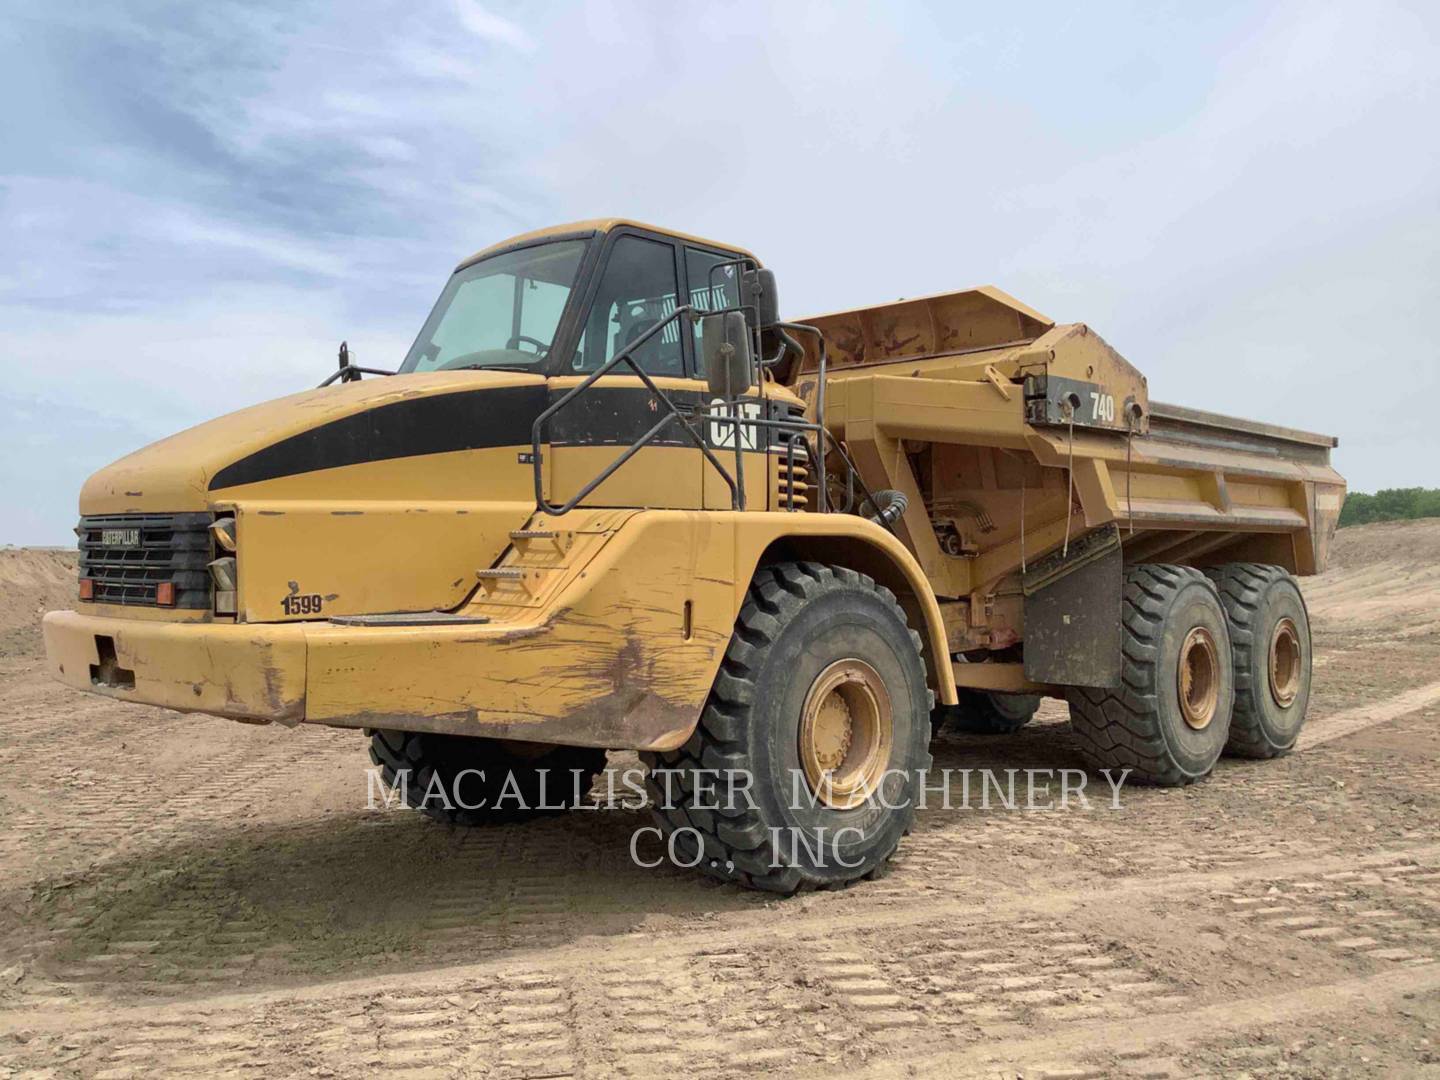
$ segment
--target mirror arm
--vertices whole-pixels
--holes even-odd
[[[397,372],[352,365],[349,365],[334,372],[319,384],[317,388],[325,388],[338,380],[345,381],[358,381],[360,375],[365,374],[379,376],[391,376],[397,374]]]
[[[782,323],[767,329],[776,334],[779,340],[779,350],[773,358],[762,361],[762,367],[773,368],[779,365],[788,357],[793,362],[797,361],[804,355],[804,349],[797,340],[788,333]],[[784,379],[788,374],[788,368],[783,372],[777,372],[777,377]]]

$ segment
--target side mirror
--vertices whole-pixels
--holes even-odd
[[[701,354],[711,395],[728,401],[747,393],[753,385],[753,367],[750,332],[742,312],[732,311],[700,318]]]
[[[759,328],[763,330],[770,329],[780,322],[779,308],[775,274],[772,269],[756,268],[742,273],[740,293],[741,306],[747,309],[753,308],[757,314]]]

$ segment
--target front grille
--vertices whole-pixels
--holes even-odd
[[[156,605],[156,585],[168,581],[174,583],[176,608],[207,609],[211,607],[211,578],[207,567],[213,556],[209,526],[213,518],[208,512],[172,514],[129,514],[82,516],[76,531],[79,538],[80,576],[94,581],[93,601],[100,603],[148,606]],[[137,544],[105,545],[105,531],[138,531]]]

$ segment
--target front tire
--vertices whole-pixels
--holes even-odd
[[[1122,601],[1123,659],[1121,683],[1113,689],[1073,687],[1068,694],[1072,728],[1089,763],[1101,769],[1128,769],[1136,781],[1163,786],[1182,786],[1208,775],[1224,749],[1230,729],[1234,689],[1228,621],[1213,583],[1199,571],[1188,567],[1142,563],[1127,570]]]
[[[647,781],[656,819],[678,861],[721,879],[781,893],[838,886],[880,872],[910,827],[929,761],[930,703],[920,642],[890,591],[851,569],[794,561],[760,569],[752,583],[699,724],[687,743],[677,751],[642,755],[652,771]]]
[[[604,749],[517,743],[486,738],[375,729],[371,734],[370,756],[388,786],[403,793],[406,804],[439,822],[469,826],[521,821],[572,807],[583,801],[597,775],[607,767]]]
[[[1217,588],[1229,622],[1235,674],[1235,704],[1226,752],[1238,757],[1265,759],[1281,756],[1293,749],[1305,720],[1312,675],[1310,626],[1303,598],[1295,579],[1280,566],[1240,563],[1221,566],[1205,571]]]

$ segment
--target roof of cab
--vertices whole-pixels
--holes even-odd
[[[636,227],[671,236],[683,241],[734,252],[754,259],[759,263],[759,259],[746,249],[730,243],[723,243],[626,218],[605,218],[587,220],[552,226],[514,236],[484,249],[462,261],[459,266],[464,267],[487,255],[519,245],[554,237],[584,233],[605,232],[624,226]]]

